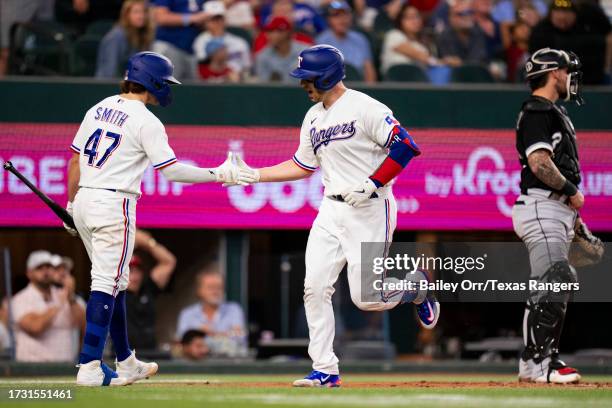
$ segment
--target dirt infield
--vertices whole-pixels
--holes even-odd
[[[520,383],[517,381],[508,382],[494,381],[482,382],[460,381],[432,381],[425,380],[421,381],[374,382],[347,381],[343,383],[342,388],[369,389],[426,389],[430,388],[475,389],[515,389],[546,388],[553,388],[557,387],[567,389],[612,389],[612,382],[584,382],[576,384],[568,384],[564,385],[552,384]],[[144,382],[140,385],[154,387],[171,385],[186,386],[205,386],[227,388],[240,388],[244,389],[255,388],[291,388],[290,382],[228,382],[206,381],[183,382],[179,384],[160,381],[148,384]]]

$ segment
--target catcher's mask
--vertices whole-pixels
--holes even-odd
[[[575,101],[578,106],[584,105],[584,100],[581,95],[582,77],[583,73],[580,69],[582,65],[577,55],[573,52],[548,48],[544,48],[533,53],[525,65],[526,75],[526,79],[529,80],[536,78],[549,72],[558,69],[567,68],[566,94],[563,99],[565,101]]]

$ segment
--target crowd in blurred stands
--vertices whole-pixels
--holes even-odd
[[[334,45],[342,51],[346,59],[348,79],[374,82],[383,80],[443,83],[464,82],[521,81],[523,77],[521,69],[529,53],[546,46],[572,50],[582,59],[586,84],[609,84],[612,65],[611,0],[557,0],[349,0],[124,0],[0,0],[1,34],[0,74],[7,72],[14,74],[59,74],[119,78],[130,55],[140,50],[152,50],[168,56],[175,64],[177,77],[182,80],[198,80],[211,82],[290,81],[287,72],[296,65],[299,52],[310,45],[324,43]]]
[[[26,262],[27,286],[16,293],[9,302],[6,298],[1,304],[0,315],[0,351],[9,349],[14,343],[15,359],[22,362],[72,362],[77,358],[84,334],[86,301],[75,290],[75,280],[72,273],[74,265],[72,259],[41,250],[31,252]],[[181,310],[176,320],[176,336],[168,345],[170,356],[188,361],[199,361],[209,357],[222,358],[248,357],[247,324],[240,304],[225,301],[225,280],[214,263],[199,271],[195,277],[194,294],[197,301]],[[138,230],[136,236],[135,253],[130,262],[130,279],[126,297],[128,333],[131,348],[144,352],[158,352],[161,348],[156,336],[157,316],[156,298],[168,285],[175,269],[176,259],[170,251],[158,242],[146,231]],[[107,352],[112,355],[112,347]]]

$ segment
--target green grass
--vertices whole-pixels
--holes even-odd
[[[73,385],[73,378],[58,377],[50,378],[26,379],[0,378],[0,407],[50,407],[151,408],[167,406],[207,408],[212,407],[312,407],[316,408],[337,407],[390,407],[413,406],[429,408],[480,407],[492,407],[496,408],[526,406],[531,408],[544,407],[612,407],[612,377],[590,376],[584,380],[589,383],[574,387],[554,386],[539,386],[517,387],[513,376],[452,374],[440,375],[347,375],[342,377],[345,387],[338,389],[294,389],[289,386],[294,376],[267,375],[263,376],[241,375],[181,376],[161,375],[128,387],[78,388]],[[46,389],[68,387],[72,389],[74,400],[69,402],[44,401],[10,402],[7,398],[7,390],[17,388],[33,388]],[[367,388],[359,385],[376,382],[377,387]],[[421,381],[432,381],[426,387]]]

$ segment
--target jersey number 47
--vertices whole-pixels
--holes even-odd
[[[97,168],[101,168],[111,155],[115,151],[119,145],[121,140],[121,135],[98,128],[91,136],[90,136],[83,151],[83,154],[88,157],[88,165],[93,166]],[[112,141],[105,151],[101,158],[96,162],[98,156],[100,144],[102,137],[110,139]]]

